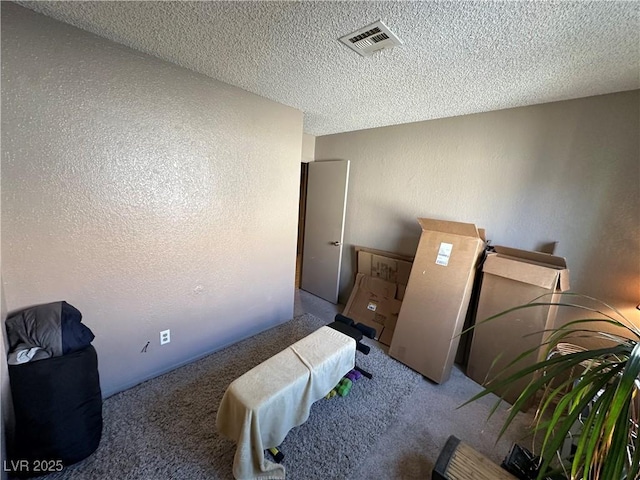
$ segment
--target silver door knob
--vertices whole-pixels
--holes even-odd
[[[337,247],[341,246],[341,242],[339,241],[330,242],[333,244],[331,245],[337,246],[339,246]]]

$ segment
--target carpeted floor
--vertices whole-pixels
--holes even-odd
[[[91,457],[57,474],[41,477],[48,480],[59,479],[233,479],[231,470],[235,446],[232,442],[218,435],[215,428],[215,417],[219,403],[228,384],[241,374],[328,322],[308,314],[304,314],[282,325],[234,345],[193,363],[109,398],[104,403],[104,431],[100,447]],[[371,341],[371,352],[367,357],[357,352],[356,363],[374,374],[373,380],[362,379],[357,382],[349,396],[316,402],[306,423],[290,432],[282,446],[288,480],[353,479],[372,453],[374,447],[391,427],[400,412],[400,407],[424,380],[420,375],[387,356],[377,342]],[[378,471],[375,478],[391,478]]]

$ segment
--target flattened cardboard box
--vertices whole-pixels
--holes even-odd
[[[373,277],[379,278],[396,284],[405,286],[408,282],[413,260],[413,258],[379,250],[361,247],[356,247],[357,263],[357,272]]]
[[[484,243],[476,226],[472,224],[419,218],[422,232],[389,351],[390,355],[437,383],[442,383],[448,379],[453,365],[470,297],[478,259],[484,247]]]
[[[391,343],[401,304],[402,297],[404,293],[411,269],[411,258],[389,252],[361,247],[356,247],[358,271],[353,289],[343,314],[357,322],[376,328],[377,340],[387,345]]]
[[[483,320],[513,307],[525,304],[544,294],[548,294],[540,302],[557,302],[561,293],[569,289],[569,272],[564,258],[542,253],[496,246],[494,252],[488,254],[483,266],[483,274],[476,316],[476,321],[467,368],[467,375],[481,385],[499,373],[501,376],[525,367],[543,359],[545,348],[540,348],[538,352],[514,368],[506,369],[507,365],[524,351],[540,346],[546,337],[542,331],[554,327],[557,307],[547,306],[521,309],[482,324]],[[515,383],[507,390],[497,391],[507,401],[512,405],[529,382],[530,377]],[[523,406],[523,411],[531,407],[530,403]]]

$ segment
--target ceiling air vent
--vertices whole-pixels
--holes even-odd
[[[402,45],[402,41],[392,32],[388,28],[382,21],[377,21],[350,34],[343,36],[339,40],[347,46],[362,56],[371,56],[376,52],[383,49],[392,47]]]

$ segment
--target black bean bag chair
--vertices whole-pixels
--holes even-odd
[[[17,365],[8,365],[10,383],[15,415],[15,436],[8,453],[12,465],[19,466],[12,473],[17,476],[34,476],[61,470],[62,466],[71,465],[91,455],[97,448],[101,438],[103,421],[102,414],[102,398],[99,380],[97,355],[93,345],[64,355]]]

